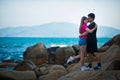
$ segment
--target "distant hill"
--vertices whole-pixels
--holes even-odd
[[[112,37],[118,34],[120,34],[120,29],[113,28],[111,27],[104,26],[100,26],[98,27],[97,36],[100,37]]]
[[[74,24],[70,23],[63,22],[59,23],[56,22],[52,23],[51,23],[40,25],[28,27],[16,27],[14,28],[12,27],[0,29],[0,37],[78,37],[79,33],[78,34],[79,29],[79,25]],[[97,36],[100,37],[112,37],[117,34],[120,34],[120,30],[118,29],[113,28],[104,26],[99,26],[98,28],[98,32]]]

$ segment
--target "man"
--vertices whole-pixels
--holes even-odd
[[[93,56],[96,57],[98,65],[97,63],[97,66],[93,69],[97,70],[101,68],[101,64],[100,57],[99,57],[97,52],[98,52],[97,44],[97,40],[96,35],[97,29],[92,32],[93,33],[88,33],[87,37],[88,35],[87,44],[87,51],[88,53],[89,65],[87,66],[89,70],[90,69],[92,68],[92,60],[91,59]],[[88,26],[89,29],[91,29],[95,27],[96,25],[95,21],[94,23],[95,15],[94,13],[90,13],[89,15],[88,13],[88,20],[90,23]]]

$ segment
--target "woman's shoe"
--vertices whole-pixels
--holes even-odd
[[[67,61],[66,63],[68,64],[74,60],[75,59],[71,56],[70,56]]]

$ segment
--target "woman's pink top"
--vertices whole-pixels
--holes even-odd
[[[83,24],[82,27],[82,32],[81,30],[82,33],[86,32],[86,28],[88,28],[87,24]],[[87,35],[83,36],[81,38],[87,39]]]

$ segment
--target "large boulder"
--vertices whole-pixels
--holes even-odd
[[[67,73],[64,71],[58,70],[54,70],[56,71],[53,71],[50,73],[46,75],[40,76],[38,80],[57,80],[61,77],[65,75]]]
[[[48,63],[50,64],[54,64],[55,63],[56,51],[56,50],[61,47],[57,46],[55,47],[51,47],[47,49],[49,54],[48,55]]]
[[[45,65],[40,67],[39,67],[35,69],[35,71],[39,76],[44,75],[50,74],[52,72],[58,70],[62,71],[66,71],[66,69],[61,65]]]
[[[40,74],[39,79],[40,80],[56,80],[62,76],[66,74],[66,69],[61,65],[47,65],[43,66],[39,68],[42,72],[42,74],[45,74],[41,76]]]
[[[114,44],[104,53],[106,54],[102,55],[101,60],[103,67],[102,69],[107,70],[105,69],[113,70],[117,68],[115,67],[120,67],[119,63],[120,65],[120,47],[118,45]],[[116,65],[116,63],[117,63],[117,64]],[[120,68],[119,69],[120,71]]]
[[[90,79],[88,80],[120,80],[120,71],[116,71],[118,70],[114,71],[104,71],[96,76],[94,76]]]
[[[37,80],[36,73],[35,75],[34,71],[13,71],[15,70],[11,71],[5,70],[0,70],[0,80]]]
[[[32,70],[36,68],[36,65],[30,60],[25,60],[20,62],[15,66],[14,70],[21,71],[23,71]]]
[[[92,77],[96,75],[98,75],[96,74],[101,72],[93,71],[82,71],[78,70],[67,74],[64,76],[63,76],[57,80],[88,80]]]
[[[79,54],[80,50],[80,46],[76,44],[77,45],[73,45],[72,47],[74,50],[77,56]]]
[[[119,34],[115,36],[110,40],[103,45],[99,50],[100,51],[107,51],[108,48],[109,50],[110,46],[113,46],[111,45],[115,44],[119,46],[120,46],[120,34]]]
[[[34,71],[38,79],[39,76],[45,75],[45,69],[43,72],[43,69],[38,67],[36,67],[36,65],[30,60],[25,60],[20,62],[15,66],[14,70],[19,71]]]
[[[107,45],[106,46],[102,46],[98,51],[99,52],[105,52],[106,51],[111,47]]]
[[[16,63],[7,62],[3,62],[1,63],[0,64],[1,69],[2,68],[10,67],[14,67],[18,64]]]
[[[48,67],[48,72],[50,73],[56,70],[65,71],[67,70],[61,65],[53,65]]]
[[[111,42],[112,43],[117,45],[120,46],[120,34],[119,34],[115,36],[114,36],[110,42],[109,43]]]
[[[70,65],[69,65],[66,70],[67,70],[68,73],[71,73],[75,71],[80,71],[80,67],[81,67],[80,63],[75,63]]]
[[[106,71],[102,70],[96,71],[81,71],[77,70],[79,71],[75,71],[64,76],[63,76],[57,80],[120,80],[120,71]]]
[[[23,56],[24,60],[32,60],[37,66],[41,66],[40,65],[48,63],[48,55],[47,50],[44,44],[43,43],[39,43],[37,44],[32,46],[27,48],[28,49],[24,52]]]
[[[72,47],[61,47],[63,48],[58,48],[56,52],[56,56],[55,61],[56,64],[62,64],[63,65],[69,57],[75,55],[75,51],[74,50]]]

